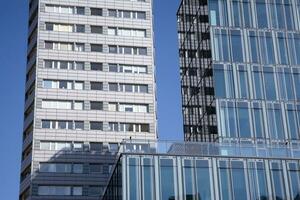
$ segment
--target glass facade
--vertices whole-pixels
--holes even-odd
[[[297,200],[300,196],[300,170],[299,164],[300,153],[286,147],[271,150],[273,152],[264,156],[262,146],[253,146],[257,154],[251,154],[251,149],[246,146],[234,147],[218,145],[211,143],[157,143],[138,145],[129,142],[121,147],[119,163],[116,166],[104,195],[104,200],[140,200],[144,199],[159,200],[212,200],[216,199],[225,200],[276,200],[290,199]],[[284,155],[280,151],[287,151]],[[231,151],[235,153],[228,153]]]
[[[199,1],[191,0],[183,0],[178,12],[178,30],[180,45],[180,57],[183,97],[183,107],[185,130],[185,139],[195,141],[207,141],[207,138],[217,138],[222,141],[235,140],[250,140],[256,142],[297,142],[300,135],[300,106],[299,102],[300,94],[300,67],[300,25],[300,1],[296,0],[203,0]],[[195,119],[195,112],[190,112],[190,107],[194,107],[199,104],[201,111]],[[194,67],[199,72],[196,78],[185,72],[189,70]],[[195,85],[199,89],[194,93],[189,92]],[[202,51],[208,51],[207,57],[202,56]],[[208,87],[212,87],[214,92],[208,92]],[[187,53],[182,52],[194,52],[193,56]],[[215,111],[209,112],[208,108]],[[203,135],[211,135],[204,138]]]

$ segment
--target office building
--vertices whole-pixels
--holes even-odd
[[[289,147],[285,145],[276,145],[234,144],[199,142],[181,142],[155,141],[151,142],[131,141],[125,141],[121,146],[120,151],[120,155],[118,163],[114,169],[107,188],[104,195],[104,200],[178,200],[278,200],[289,199],[297,200],[300,196],[300,191],[299,187],[300,183],[300,149]]]
[[[157,139],[156,124],[156,96],[153,37],[152,14],[152,0],[147,0],[29,0],[28,45],[26,76],[26,85],[22,158],[21,169],[20,200],[51,199],[80,199],[89,200],[98,199],[101,195],[106,184],[111,169],[115,161],[119,143],[124,139],[134,139],[153,140]]]
[[[216,142],[214,141],[261,143],[286,143],[290,145],[298,145],[300,134],[300,108],[299,104],[300,92],[299,72],[300,60],[300,18],[299,1],[289,0],[183,0],[178,11],[178,30],[179,40],[183,107],[185,140],[190,141]]]

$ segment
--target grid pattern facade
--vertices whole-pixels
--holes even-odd
[[[198,104],[201,108],[197,115],[201,118],[206,118],[211,115],[202,108],[213,104],[214,110],[212,116],[216,117],[212,121],[207,119],[206,123],[216,122],[217,130],[207,132],[195,129],[193,120],[194,112],[185,109],[185,105],[192,105],[183,100],[183,108],[186,127],[185,132],[186,140],[192,140],[203,141],[202,134],[209,134],[217,136],[220,141],[241,142],[272,143],[284,143],[297,145],[299,138],[300,123],[299,106],[299,57],[299,22],[300,18],[299,1],[279,0],[257,0],[225,1],[221,0],[195,1],[184,0],[178,12],[179,32],[182,52],[182,45],[195,40],[190,38],[210,38],[209,43],[211,51],[209,57],[211,62],[204,65],[195,65],[202,69],[209,68],[212,80],[206,82],[212,83],[212,94],[207,94],[200,91],[196,94],[189,94],[191,88],[185,90],[185,79],[191,81],[195,77],[182,73],[183,97],[193,98],[195,96],[204,96],[214,102],[209,104]],[[193,27],[203,25],[196,20],[202,17],[201,13],[193,10],[201,10],[202,6],[206,17],[208,17],[207,33],[198,35],[192,31]],[[193,54],[180,54],[182,60],[199,59],[201,50],[199,49]],[[181,68],[189,68],[192,62],[181,62]],[[195,139],[194,134],[201,138]],[[186,27],[182,33],[181,27]],[[194,46],[187,48],[193,50]],[[203,82],[198,84],[204,86]],[[191,25],[187,24],[192,21]]]
[[[183,0],[177,13],[178,21],[179,53],[180,55],[180,65],[182,96],[182,108],[184,123],[184,137],[186,141],[214,141],[217,137],[217,129],[214,92],[212,70],[211,46],[207,1]]]
[[[152,17],[152,0],[80,0],[76,1],[62,0],[30,0],[29,5],[29,26],[24,123],[22,160],[21,167],[20,199],[98,199],[101,195],[111,169],[115,161],[118,144],[125,138],[150,140],[157,138],[156,127],[156,88],[154,76],[155,71],[154,60]]]
[[[154,199],[161,200],[210,200],[214,199],[227,200],[237,200],[241,199],[246,200],[255,199],[260,200],[283,199],[299,199],[300,192],[299,188],[300,180],[300,169],[299,160],[288,159],[270,159],[240,158],[212,157],[157,155],[141,155],[133,153],[129,154],[123,154],[118,163],[110,180],[104,196],[104,200],[124,200],[143,199],[150,200]]]

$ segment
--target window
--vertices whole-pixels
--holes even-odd
[[[73,150],[76,151],[83,151],[83,143],[79,142],[75,142],[73,145]]]
[[[103,64],[101,63],[91,63],[91,70],[98,71],[103,71]]]
[[[103,32],[103,27],[101,26],[91,26],[91,33],[102,34]]]
[[[40,144],[40,150],[58,150],[56,151],[63,150],[71,150],[71,143],[69,142],[47,142],[41,141]]]
[[[100,8],[92,8],[90,9],[91,11],[91,15],[94,16],[102,16],[103,12],[102,14],[102,9]]]
[[[109,72],[118,72],[118,65],[116,64],[109,64]]]
[[[72,171],[72,164],[64,163],[40,163],[39,170],[39,172],[50,173],[71,173]]]
[[[83,7],[76,7],[76,14],[81,15],[85,15],[85,8]]]
[[[114,122],[109,122],[109,131],[116,132],[120,131],[119,130],[119,128],[118,123]]]
[[[82,121],[76,121],[75,120],[74,125],[75,130],[84,130],[84,122]]]
[[[90,144],[90,151],[97,151],[101,152],[103,148],[103,144],[102,143],[98,143],[92,142]]]
[[[117,143],[109,143],[109,151],[112,152],[118,152],[118,149],[119,147]]]
[[[75,101],[74,104],[74,110],[83,110],[83,102],[79,101]]]
[[[91,106],[91,110],[103,110],[103,103],[101,102],[90,102]]]
[[[108,16],[111,17],[117,17],[117,10],[109,9],[108,12]]]
[[[109,53],[117,53],[118,52],[117,47],[118,46],[115,46],[109,45]]]
[[[101,195],[102,193],[102,188],[98,186],[89,186],[88,194],[89,193],[88,195],[91,196],[96,196],[97,197]]]
[[[103,90],[103,83],[101,82],[91,82],[91,90]]]
[[[69,186],[39,186],[38,189],[38,195],[42,196],[46,195],[49,196],[47,195],[56,196],[71,196],[72,192],[71,194],[71,187]]]
[[[42,128],[45,129],[50,129],[50,124],[51,124],[50,120],[42,120]]]
[[[103,128],[103,123],[101,122],[90,122],[90,129],[93,130],[101,130],[102,132]]]
[[[77,90],[83,90],[83,88],[84,82],[82,82],[76,81],[74,84],[74,89]]]
[[[72,102],[70,101],[49,100],[43,100],[42,103],[42,108],[53,109],[67,109],[71,110],[72,108]]]
[[[90,173],[102,173],[102,165],[100,164],[91,164],[89,165]]]
[[[109,83],[109,91],[118,91],[118,84],[116,83]]]
[[[109,27],[108,28],[108,35],[114,35],[112,36],[117,35],[117,28]]]
[[[84,33],[85,31],[85,25],[76,25],[75,28],[75,32],[80,33]]]
[[[116,103],[109,103],[108,108],[109,111],[117,111],[118,104]]]
[[[82,196],[82,192],[83,188],[81,187],[73,187],[73,196]]]
[[[91,51],[94,52],[102,52],[103,50],[103,45],[101,44],[91,44]]]

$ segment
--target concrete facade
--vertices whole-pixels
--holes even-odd
[[[124,139],[156,139],[156,96],[152,16],[152,0],[78,0],[73,2],[68,0],[31,0],[29,4],[29,31],[27,65],[23,144],[21,171],[20,199],[98,199],[102,189],[106,184],[110,169],[114,162],[116,145]],[[97,165],[95,172],[91,172],[91,165]],[[114,29],[116,34],[111,34]],[[98,66],[97,70],[92,66]]]

